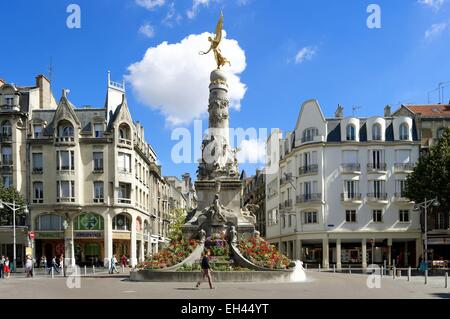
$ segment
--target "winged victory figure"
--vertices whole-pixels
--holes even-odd
[[[216,35],[214,39],[212,37],[208,37],[209,42],[211,42],[211,46],[207,52],[200,51],[200,55],[206,55],[213,51],[218,68],[219,69],[227,64],[231,65],[230,61],[225,58],[222,53],[219,47],[220,44],[222,40],[223,24],[223,14],[222,12],[218,23],[216,29]]]

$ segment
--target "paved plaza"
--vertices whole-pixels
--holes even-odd
[[[406,277],[398,278],[394,280],[390,277],[384,277],[381,282],[381,289],[369,289],[366,284],[367,276],[359,274],[338,274],[308,271],[307,276],[307,282],[297,283],[266,282],[244,283],[215,283],[216,290],[208,290],[206,282],[200,290],[193,289],[195,283],[163,283],[129,282],[126,275],[120,274],[113,276],[101,274],[79,278],[81,287],[70,289],[67,285],[67,278],[61,277],[52,278],[41,276],[27,279],[17,273],[15,278],[0,280],[0,298],[5,299],[13,298],[64,299],[89,299],[93,298],[102,299],[219,299],[360,299],[395,299],[450,298],[450,289],[444,289],[444,277],[430,277],[426,286],[423,277],[412,277],[411,283],[407,281]]]

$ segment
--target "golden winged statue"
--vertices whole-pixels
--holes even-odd
[[[212,37],[208,37],[209,42],[211,42],[211,46],[207,52],[200,51],[200,55],[204,55],[208,54],[212,51],[213,51],[218,68],[219,69],[227,64],[231,65],[230,61],[225,58],[222,53],[219,47],[220,44],[222,40],[223,24],[223,12],[222,12],[218,23],[216,29],[216,35],[214,39]]]

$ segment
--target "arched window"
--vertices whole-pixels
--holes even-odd
[[[442,138],[445,131],[445,128],[440,128],[439,130],[438,128],[437,134],[437,138],[440,139]]]
[[[136,232],[138,233],[142,233],[142,221],[140,217],[139,216],[136,220]]]
[[[127,214],[123,213],[118,215],[113,218],[113,230],[127,231],[131,231],[131,216],[130,216]]]
[[[346,129],[346,137],[347,141],[355,141],[356,139],[356,129],[354,125],[353,124],[349,124]]]
[[[1,125],[1,132],[0,134],[4,137],[11,137],[12,133],[12,129],[11,124],[9,121],[3,121]]]
[[[318,129],[313,127],[314,128],[308,128],[303,131],[302,141],[303,143],[308,142],[310,142],[314,140],[315,136],[316,136],[319,134]]]
[[[40,231],[59,231],[64,230],[64,226],[63,225],[64,219],[62,216],[53,214],[45,214],[37,217],[37,230]]]
[[[64,139],[69,140],[67,139],[73,140],[74,136],[74,128],[72,124],[70,122],[66,121],[61,121],[58,126],[58,132],[57,130],[58,136],[58,137]]]
[[[399,139],[402,140],[409,140],[409,127],[407,123],[402,123],[399,128]]]
[[[100,231],[104,230],[104,224],[103,217],[97,214],[93,213],[84,213],[78,216],[77,216],[74,222],[74,229],[77,230],[95,230]]]
[[[372,140],[378,141],[382,139],[381,129],[382,131],[382,129],[380,124],[376,123],[372,126]]]

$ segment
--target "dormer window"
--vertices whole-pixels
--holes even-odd
[[[130,146],[131,146],[131,132],[130,127],[126,124],[124,123],[119,126],[119,144],[124,144]]]
[[[351,124],[347,126],[346,131],[346,140],[349,141],[355,141],[356,139],[356,129],[354,125],[352,124]]]
[[[58,126],[57,135],[58,133],[58,141],[61,142],[73,142],[74,140],[74,129],[73,125],[70,122],[66,121],[62,121]]]
[[[314,141],[314,139],[319,133],[317,128],[308,128],[303,131],[303,135],[302,140],[303,143],[310,142]]]
[[[102,123],[95,123],[94,126],[94,137],[97,138],[102,138],[104,135],[104,127]]]
[[[33,128],[33,134],[34,138],[41,138],[42,136],[42,129],[43,131],[42,125],[38,124],[39,125],[34,125]]]
[[[376,141],[380,141],[382,139],[381,132],[382,129],[380,124],[374,124],[372,127],[372,140]]]
[[[402,123],[399,128],[399,139],[402,140],[409,140],[409,127],[407,123]]]

